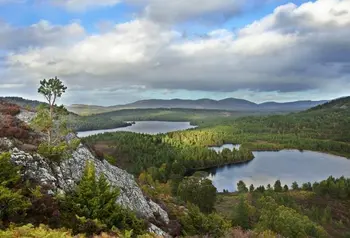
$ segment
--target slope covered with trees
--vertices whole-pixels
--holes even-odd
[[[314,108],[307,111],[285,115],[277,115],[240,118],[225,122],[215,123],[210,126],[196,130],[169,133],[167,137],[185,144],[210,145],[220,145],[223,143],[243,144],[246,148],[257,150],[277,150],[285,148],[292,148],[327,152],[346,156],[350,156],[350,108],[344,107],[350,100],[349,98],[336,100],[323,106]],[[333,104],[341,104],[342,106],[334,108]]]

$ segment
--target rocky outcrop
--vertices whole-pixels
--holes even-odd
[[[34,112],[29,111],[27,110],[21,109],[19,114],[16,115],[17,118],[24,122],[28,123],[35,117],[36,113]]]
[[[169,220],[167,212],[163,210],[160,206],[144,196],[141,190],[138,186],[133,176],[123,170],[111,165],[105,160],[102,161],[94,157],[92,153],[84,146],[80,145],[72,155],[70,159],[63,161],[59,166],[49,162],[41,156],[35,153],[27,153],[16,148],[10,140],[4,138],[0,138],[0,143],[4,146],[8,146],[11,153],[11,158],[14,163],[23,167],[23,176],[29,179],[32,179],[44,185],[48,185],[58,192],[63,192],[72,189],[81,178],[87,161],[92,161],[95,165],[97,177],[101,172],[105,175],[110,184],[116,187],[120,188],[120,196],[116,202],[134,211],[140,216],[150,220],[157,220],[164,224],[168,224]],[[154,225],[150,227],[160,235],[164,235],[159,228]]]

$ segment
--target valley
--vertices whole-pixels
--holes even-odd
[[[346,227],[349,222],[346,214],[332,213],[343,206],[348,206],[347,200],[350,195],[350,184],[347,180],[333,181],[331,176],[337,178],[350,177],[350,161],[346,157],[350,155],[349,132],[349,112],[346,107],[350,102],[350,98],[343,98],[300,112],[242,112],[196,109],[133,109],[98,114],[90,116],[79,116],[63,110],[63,117],[69,127],[73,122],[78,124],[85,120],[91,122],[90,126],[79,131],[71,127],[76,132],[82,143],[92,154],[96,158],[126,171],[134,176],[143,193],[148,197],[165,207],[170,219],[178,224],[186,234],[203,234],[210,231],[200,225],[194,229],[187,226],[200,217],[205,220],[208,215],[212,221],[221,225],[212,237],[220,237],[224,234],[266,234],[270,237],[279,234],[287,235],[286,228],[281,229],[267,224],[262,226],[264,212],[272,212],[269,206],[262,204],[270,199],[273,207],[291,212],[291,219],[302,221],[313,229],[315,233],[308,233],[308,228],[291,228],[304,230],[305,234],[313,234],[317,237],[325,237],[331,234],[336,238],[349,231]],[[330,195],[332,200],[332,205],[326,206],[330,213],[325,214],[319,211]],[[165,224],[157,224],[165,231],[172,234],[177,233]],[[14,115],[20,110],[29,110],[35,112],[39,109],[19,106]],[[103,123],[112,121],[126,123],[121,126]],[[184,213],[178,209],[187,203],[188,214]],[[230,228],[230,222],[241,227],[242,230]],[[202,188],[200,181],[204,181],[208,184]],[[192,191],[202,195],[198,198]],[[314,200],[319,201],[311,206]],[[96,161],[95,166],[100,166]],[[254,227],[265,227],[260,229]]]
[[[186,131],[178,131],[157,135],[140,135],[125,133],[109,133],[87,137],[84,141],[101,153],[111,158],[111,162],[142,178],[146,175],[151,177],[153,182],[147,182],[144,186],[149,193],[149,186],[165,186],[167,181],[171,184],[177,179],[204,169],[209,175],[200,175],[210,179],[220,194],[217,199],[216,210],[221,213],[221,200],[230,195],[234,198],[224,210],[223,214],[227,215],[227,210],[239,203],[240,199],[239,182],[247,183],[247,192],[250,185],[260,193],[265,190],[270,191],[277,203],[285,205],[280,196],[288,198],[293,206],[286,204],[299,212],[302,207],[307,206],[306,214],[317,223],[321,218],[314,214],[325,203],[323,195],[314,193],[314,186],[320,183],[330,187],[325,182],[330,175],[338,178],[342,176],[349,177],[350,163],[348,159],[350,150],[349,137],[350,116],[347,107],[350,102],[350,98],[343,98],[302,112],[285,114],[244,116],[240,117],[213,120],[209,118],[203,119],[202,124],[198,123],[199,127]],[[328,221],[324,221],[320,224],[335,237],[341,237],[342,232],[348,232],[345,224],[349,221],[346,217],[331,213]],[[284,191],[293,190],[284,194],[275,193],[274,184],[277,180],[285,186]],[[150,193],[157,197],[162,197],[163,192],[156,190]],[[313,206],[308,205],[314,198],[322,201]],[[349,194],[348,181],[343,185],[345,194]],[[332,206],[341,206],[334,197],[333,205],[328,209],[337,209]],[[253,220],[258,218],[247,218],[250,225],[254,224]],[[222,145],[231,143],[238,146],[226,146],[218,149]],[[248,194],[246,198],[249,204],[253,202]],[[215,150],[207,148],[215,146],[219,146]],[[344,225],[334,225],[334,222],[340,222]],[[304,197],[304,191],[308,191],[308,196]],[[227,193],[235,190],[239,192],[233,193]],[[297,183],[301,187],[294,187]],[[157,185],[157,181],[162,184]],[[232,219],[231,215],[227,218]]]
[[[350,0],[133,0],[0,0],[0,238],[350,238]]]

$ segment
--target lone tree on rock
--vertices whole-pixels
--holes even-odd
[[[41,85],[38,90],[38,93],[42,94],[45,97],[49,104],[50,108],[50,116],[51,120],[53,118],[53,114],[54,108],[56,101],[56,99],[61,97],[64,92],[68,89],[64,86],[61,80],[57,78],[57,76],[54,78],[52,78],[48,80],[44,79],[45,80],[40,81],[40,85]]]
[[[54,112],[56,100],[61,97],[63,93],[67,90],[67,87],[63,84],[61,80],[57,78],[57,76],[54,78],[52,78],[48,80],[44,79],[45,80],[40,81],[40,86],[38,89],[38,93],[42,94],[45,98],[47,101],[49,105],[49,111],[47,120],[44,120],[45,116],[45,111],[42,111],[42,113],[38,113],[43,117],[37,119],[39,119],[39,124],[41,124],[45,121],[47,126],[45,130],[48,134],[48,143],[51,144],[52,138],[52,129],[54,118]]]

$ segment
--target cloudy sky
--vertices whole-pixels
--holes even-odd
[[[228,97],[244,98],[255,102],[331,99],[350,94],[350,0],[319,0],[315,1],[287,0],[0,0],[0,95],[5,96],[15,95],[33,99],[41,99],[36,90],[41,79],[57,76],[69,87],[61,102],[67,104],[77,103],[111,105],[152,98],[184,98],[188,99],[207,98],[220,99]]]

